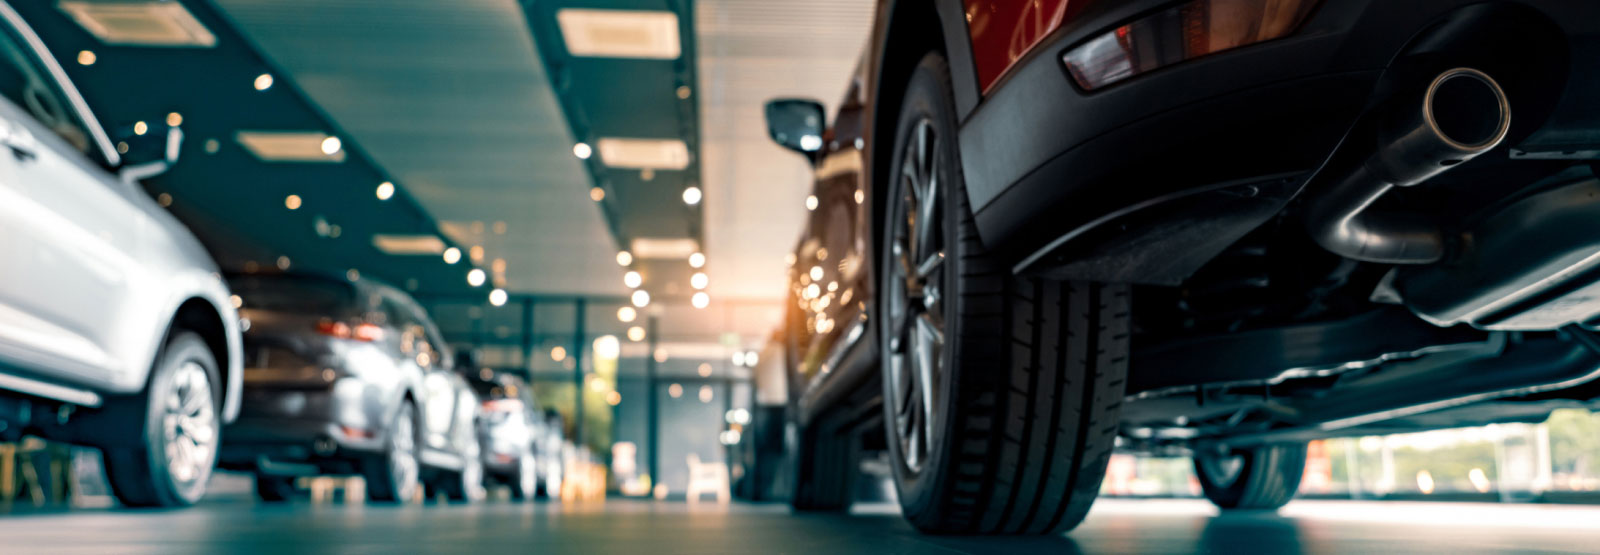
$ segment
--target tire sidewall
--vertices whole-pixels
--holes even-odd
[[[915,521],[923,509],[942,497],[941,489],[948,487],[949,450],[946,446],[953,432],[953,419],[949,417],[959,370],[955,364],[961,321],[959,281],[949,276],[959,275],[961,256],[955,234],[960,221],[954,195],[964,194],[956,140],[956,126],[946,63],[937,53],[930,53],[917,67],[910,77],[897,122],[885,202],[884,231],[880,234],[877,309],[884,319],[879,336],[880,352],[884,354],[883,373],[885,427],[891,464],[900,503],[908,518]],[[905,465],[896,428],[893,387],[888,362],[891,324],[888,309],[889,279],[895,279],[887,267],[892,249],[896,212],[903,209],[900,173],[907,142],[916,123],[925,117],[933,123],[942,162],[935,169],[940,188],[943,243],[947,253],[942,276],[945,345],[940,355],[943,372],[933,412],[934,434],[929,440],[928,457],[920,471],[912,471]]]

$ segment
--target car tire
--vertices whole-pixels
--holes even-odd
[[[801,511],[843,511],[849,508],[854,496],[853,486],[856,469],[858,437],[840,429],[823,415],[819,420],[799,429],[794,463],[794,490],[790,500],[793,509]]]
[[[536,494],[538,481],[537,462],[532,454],[524,453],[519,459],[517,468],[507,480],[511,498],[519,501],[533,498]]]
[[[462,470],[446,473],[441,476],[441,488],[451,502],[460,503],[475,502],[484,498],[484,466],[477,450],[473,449],[465,455],[465,461]]]
[[[384,453],[363,460],[362,473],[366,482],[366,490],[369,501],[383,503],[403,503],[413,498],[421,481],[421,466],[419,458],[419,428],[415,405],[408,400],[403,402],[393,418],[384,443]]]
[[[1307,444],[1299,443],[1269,445],[1246,448],[1236,448],[1223,452],[1209,452],[1197,453],[1194,458],[1196,476],[1207,499],[1222,509],[1235,510],[1274,510],[1288,503],[1296,494],[1303,475],[1306,462]]]
[[[221,430],[220,421],[221,382],[215,357],[203,339],[193,332],[176,331],[163,348],[144,392],[135,396],[107,401],[104,410],[110,418],[139,422],[140,440],[137,445],[105,447],[103,455],[107,479],[115,496],[127,507],[180,507],[194,504],[203,496],[216,462]]]
[[[293,498],[297,492],[295,485],[296,477],[292,476],[278,476],[258,474],[255,477],[255,492],[259,501],[270,503],[278,503],[287,501]]]
[[[1129,291],[1125,285],[1059,281],[1017,276],[981,243],[962,178],[948,65],[939,53],[930,53],[912,72],[901,107],[885,198],[878,288],[885,417],[891,464],[904,516],[917,528],[929,533],[1012,534],[1061,533],[1080,523],[1098,493],[1115,440],[1129,352]]]

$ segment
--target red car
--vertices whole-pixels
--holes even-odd
[[[794,256],[786,333],[798,451],[795,507],[836,510],[848,504],[858,451],[887,448],[905,517],[921,530],[962,533],[1050,533],[1069,530],[1085,518],[1113,449],[1193,456],[1205,495],[1223,508],[1277,508],[1294,496],[1310,439],[1543,418],[1555,407],[1600,405],[1600,200],[1600,2],[1576,0],[1087,0],[881,2],[865,54],[830,125],[817,102],[789,99],[767,105],[772,139],[812,160],[817,173],[809,223]]]

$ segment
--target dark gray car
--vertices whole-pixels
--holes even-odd
[[[348,280],[305,275],[242,275],[229,278],[246,327],[244,401],[240,419],[228,428],[220,459],[225,468],[255,472],[259,497],[270,502],[291,496],[296,477],[319,474],[359,474],[365,477],[367,495],[371,501],[395,502],[411,499],[422,484],[431,496],[441,490],[454,500],[468,500],[481,491],[482,471],[475,426],[479,400],[453,368],[453,359],[437,328],[414,299],[394,288],[368,279]]]

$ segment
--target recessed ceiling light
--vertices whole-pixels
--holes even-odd
[[[470,286],[475,287],[483,285],[487,279],[484,271],[475,267],[467,273],[467,281]]]
[[[592,156],[592,148],[587,143],[579,142],[574,145],[573,150],[574,155],[580,159],[586,160]]]
[[[216,37],[179,2],[167,1],[104,1],[64,0],[59,3],[60,9],[87,31],[106,44],[175,47],[213,47],[217,41]]]
[[[650,301],[650,295],[645,290],[635,290],[631,296],[631,301],[634,306],[642,308],[648,305]]]
[[[696,252],[689,255],[688,260],[689,265],[693,268],[700,268],[704,266],[706,261],[704,253]]]
[[[635,342],[642,341],[646,336],[646,331],[644,328],[637,326],[632,326],[627,331],[627,336],[630,340]]]
[[[637,312],[634,307],[628,306],[619,307],[617,314],[619,321],[626,323],[634,321],[637,316]]]
[[[332,136],[327,136],[321,143],[320,147],[323,153],[329,155],[339,152],[342,148],[342,142],[338,137]]]
[[[590,192],[590,196],[593,201],[599,202],[605,199],[606,194],[604,189],[600,187],[596,186],[591,188]]]
[[[689,205],[697,205],[702,199],[702,192],[700,188],[692,186],[685,189],[682,194],[682,198],[685,203]]]
[[[816,209],[818,205],[818,198],[814,195],[808,195],[805,201],[805,205],[808,211],[812,211]]]
[[[274,83],[274,79],[272,75],[268,73],[262,73],[255,78],[253,82],[254,88],[259,91],[264,91],[270,88]]]
[[[676,59],[680,56],[679,21],[675,13],[663,11],[586,9],[567,8],[558,10],[556,17],[568,52],[575,56],[590,57]]]
[[[285,197],[285,205],[288,210],[296,210],[302,206],[302,197],[292,194]]]
[[[345,151],[335,148],[331,153],[325,150],[329,138],[334,140],[333,146],[339,146],[336,138],[320,132],[274,131],[241,131],[236,134],[236,140],[260,160],[272,162],[314,162],[337,163],[345,161]]]
[[[446,248],[445,243],[437,236],[428,234],[420,235],[379,234],[373,236],[372,241],[374,247],[387,254],[394,255],[440,255]]]
[[[172,127],[176,127],[181,126],[183,119],[182,115],[177,112],[171,112],[167,115],[166,120],[167,124]]]
[[[689,154],[686,144],[680,139],[619,138],[603,138],[598,141],[598,149],[603,162],[610,167],[641,169],[681,170],[689,166]]]
[[[638,288],[642,283],[642,277],[640,273],[636,271],[630,271],[625,273],[624,280],[625,285],[630,288]]]
[[[148,124],[142,120],[135,122],[133,128],[134,134],[140,136],[145,135],[148,131]]]
[[[490,293],[488,297],[490,304],[497,307],[505,305],[508,299],[508,294],[504,289],[498,288],[494,288]]]
[[[449,247],[443,251],[442,256],[444,261],[448,264],[456,264],[461,259],[461,253],[459,249],[455,247]]]
[[[637,238],[632,241],[631,249],[636,259],[672,259],[683,260],[699,250],[699,245],[695,240],[687,238]]]
[[[700,309],[706,308],[709,304],[709,295],[703,291],[695,292],[691,299],[692,304],[695,308]],[[706,371],[701,373],[704,375],[708,375],[710,371]]]
[[[633,260],[632,254],[627,250],[617,252],[616,259],[617,263],[622,266],[627,266],[631,264]]]
[[[390,182],[386,181],[381,183],[377,186],[376,193],[377,198],[381,200],[386,200],[391,199],[395,191],[394,185]]]
[[[696,272],[691,277],[691,286],[695,289],[705,289],[708,284],[708,275],[704,272]]]
[[[77,60],[81,65],[90,66],[94,64],[97,60],[97,56],[93,51],[87,50],[81,50],[78,55]]]

